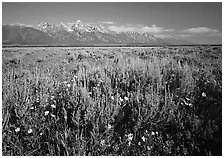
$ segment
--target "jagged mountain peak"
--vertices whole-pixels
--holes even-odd
[[[26,38],[30,38],[34,35],[36,39],[38,34],[42,38],[49,43],[54,43],[66,45],[67,44],[71,44],[69,45],[76,44],[150,44],[171,44],[169,43],[176,44],[178,40],[170,40],[162,39],[149,33],[131,32],[132,31],[126,32],[115,32],[109,29],[108,27],[98,23],[84,23],[80,20],[77,20],[73,23],[63,23],[63,22],[56,24],[51,24],[48,22],[44,21],[35,26],[31,27],[33,29],[29,29],[24,26],[20,27],[12,25],[5,26],[3,31],[5,39],[4,38],[3,42],[10,43],[10,42],[14,43],[18,39],[12,39],[15,37],[23,37],[18,32],[25,32],[25,29],[30,31],[29,37]],[[30,40],[24,39],[26,42]],[[41,39],[36,40],[41,42]],[[182,42],[186,44],[186,41]],[[18,36],[15,34],[19,34]]]
[[[96,24],[84,23],[80,20],[77,20],[76,23],[75,21],[71,27],[71,30],[83,32],[94,32],[109,33],[110,31],[110,30],[104,26],[99,24],[100,25]]]
[[[126,34],[133,35],[140,35],[140,33],[132,31],[128,31],[127,33],[126,31]]]
[[[83,27],[83,22],[82,24],[81,20],[77,20],[74,24],[74,27]]]
[[[44,22],[40,22],[38,25],[38,27],[44,27],[42,28],[52,27],[52,25],[47,22],[43,21]]]

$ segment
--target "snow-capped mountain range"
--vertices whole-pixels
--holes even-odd
[[[150,45],[155,44],[194,44],[187,41],[179,40],[175,40],[169,39],[169,41],[164,39],[159,38],[149,33],[127,32],[119,32],[119,33],[112,31],[105,26],[98,24],[82,23],[80,19],[73,23],[66,24],[62,22],[57,25],[46,22],[42,22],[35,26],[26,26],[21,24],[17,24],[3,25],[2,29],[3,39],[3,44],[35,44],[58,45],[79,45],[110,44],[146,44]]]

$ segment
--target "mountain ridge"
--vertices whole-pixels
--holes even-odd
[[[182,40],[169,38],[169,40],[159,38],[149,33],[129,32],[119,32],[119,33],[109,30],[107,27],[100,24],[96,24],[82,23],[81,20],[77,20],[77,21],[68,26],[61,22],[60,24],[51,24],[47,22],[41,22],[36,26],[25,26],[20,24],[16,25],[11,24],[2,26],[2,44],[32,44],[61,45],[71,45],[108,44],[108,45],[115,44],[133,44],[160,45],[164,45],[180,43],[183,44],[194,44],[193,42]]]

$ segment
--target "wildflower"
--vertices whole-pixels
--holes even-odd
[[[186,105],[192,107],[194,105],[191,103],[187,103],[184,99],[183,101],[184,105]]]
[[[150,150],[153,148],[149,146],[148,147],[147,145],[147,149]]]
[[[55,99],[54,98],[54,96],[51,96],[51,100]]]
[[[32,110],[35,108],[33,107],[29,108]]]
[[[28,131],[28,134],[32,133],[34,131],[30,128]]]
[[[41,131],[40,135],[42,136],[43,134]]]
[[[67,87],[70,87],[72,85],[68,84],[67,83]]]
[[[123,102],[123,100],[120,96],[120,101]]]
[[[20,130],[19,126],[18,128],[15,129],[15,132],[19,132]]]
[[[55,115],[53,114],[50,115],[55,118]]]
[[[141,142],[138,142],[138,145],[141,146]]]
[[[105,146],[105,140],[103,140],[105,139],[101,140],[100,144],[103,146],[104,144]]]
[[[131,145],[131,141],[129,141],[128,143],[129,147]]]
[[[188,105],[188,106],[192,107],[194,105],[190,103],[186,105]]]
[[[153,137],[155,134],[155,132],[152,131],[151,134]]]
[[[78,77],[76,76],[74,76],[72,80],[72,82],[75,82]]]
[[[143,135],[142,139],[144,143],[146,140],[146,139]]]
[[[109,123],[108,125],[108,129],[109,131],[112,127]]]
[[[114,100],[114,98],[115,97],[111,96],[111,99]]]
[[[158,132],[156,130],[155,134],[158,135]]]
[[[67,81],[64,81],[64,84],[67,84]]]
[[[204,91],[202,94],[202,97],[206,97],[206,93]]]
[[[128,101],[128,96],[127,98],[125,95],[124,100]]]
[[[52,108],[56,108],[56,105],[52,104],[51,106]]]
[[[49,111],[45,111],[44,114],[46,117],[49,113]]]
[[[132,141],[133,137],[133,134],[131,133],[129,134],[128,135],[128,141]]]

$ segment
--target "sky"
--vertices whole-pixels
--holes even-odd
[[[13,24],[17,23],[34,26],[43,21],[49,22],[51,24],[68,23],[72,23],[78,20],[78,19],[85,23],[97,23],[105,25],[110,29],[117,32],[135,31],[141,33],[148,32],[161,38],[175,38],[183,39],[198,43],[217,44],[222,43],[222,3],[220,2],[164,2],[108,2],[63,2],[18,2],[2,2],[2,24]]]

